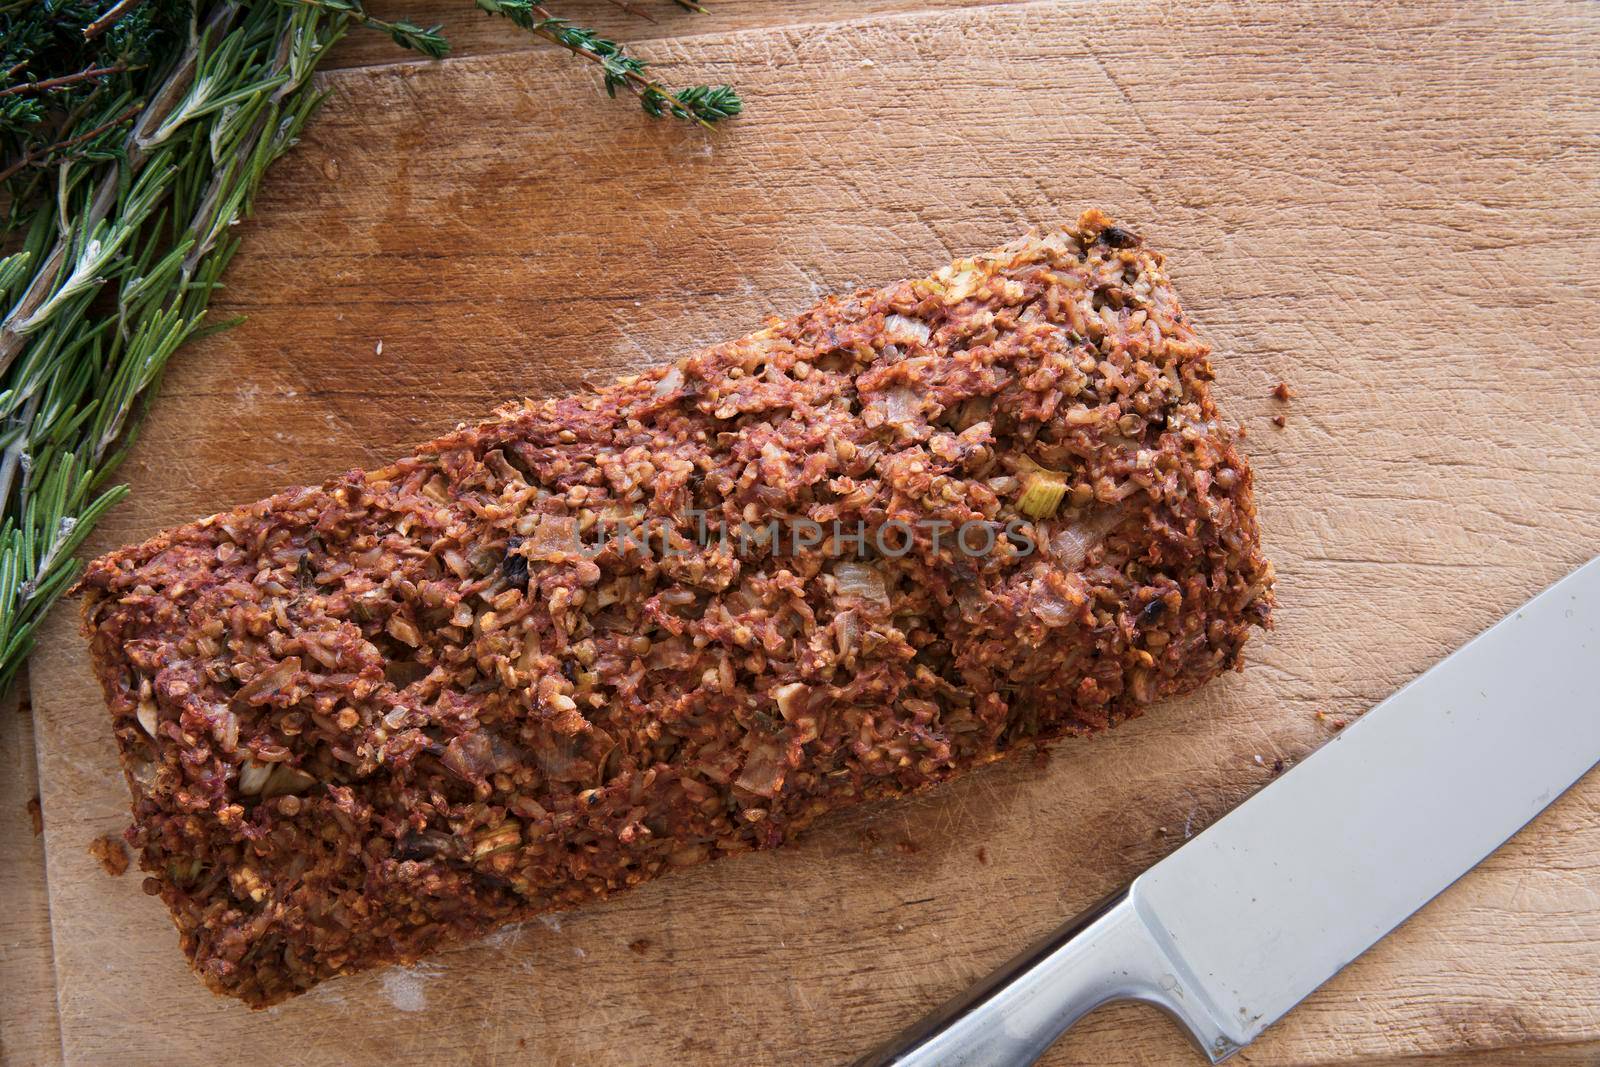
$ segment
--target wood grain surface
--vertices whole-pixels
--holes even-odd
[[[1600,116],[1600,10],[1575,4],[1249,5],[1108,0],[995,6],[654,42],[649,50],[667,81],[738,80],[750,113],[716,136],[614,114],[597,123],[590,72],[544,52],[331,73],[328,105],[267,187],[219,309],[248,323],[183,353],[126,470],[136,492],[95,537],[97,551],[278,488],[373,464],[515,395],[539,395],[669,359],[856,284],[890,281],[1101,205],[1163,249],[1185,303],[1217,348],[1218,398],[1248,430],[1266,545],[1280,572],[1278,630],[1252,643],[1247,670],[1099,738],[1060,745],[1048,760],[991,768],[929,797],[835,819],[794,846],[669,877],[603,905],[513,929],[415,968],[340,980],[263,1014],[212,998],[186,971],[162,907],[141,894],[137,874],[108,879],[85,850],[93,837],[126,825],[127,794],[70,609],[54,616],[32,670],[62,1054],[70,1063],[483,1064],[833,1063],[858,1054],[1179,844],[1426,666],[1600,549]],[[1240,1061],[1275,1064],[1600,1061],[1600,779],[1591,776],[1490,860],[1274,1027]],[[1056,1065],[1195,1063],[1179,1033],[1151,1010],[1115,1006],[1087,1018],[1046,1060]]]
[[[0,1063],[50,1062],[60,1040],[44,861],[38,768],[31,708],[19,697],[26,687],[25,680],[15,693],[0,698],[0,903],[0,1003]]]

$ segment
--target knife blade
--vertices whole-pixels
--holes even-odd
[[[1391,696],[1304,760],[1107,900],[1076,918],[859,1065],[1014,1067],[1034,1062],[1076,1019],[1109,1000],[1128,999],[1154,1003],[1178,1019],[1214,1064],[1230,1056],[1478,863],[1600,762],[1600,685],[1592,678],[1600,656],[1600,561],[1598,557],[1546,590]]]

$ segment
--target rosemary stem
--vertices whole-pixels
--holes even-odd
[[[0,501],[9,500],[13,481],[26,455],[29,444],[29,430],[42,398],[37,392],[28,401],[13,423],[13,428],[17,431],[14,439],[8,444],[0,461]]]

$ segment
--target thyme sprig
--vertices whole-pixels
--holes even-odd
[[[653,117],[668,115],[707,126],[739,114],[742,109],[742,101],[731,87],[699,85],[672,93],[646,75],[647,63],[628,54],[622,45],[555,15],[531,0],[475,0],[478,7],[487,12],[504,17],[518,26],[600,66],[606,91],[613,98],[619,88],[637,95],[644,111]]]
[[[699,85],[672,92],[646,75],[647,63],[629,54],[622,44],[581,27],[530,0],[475,0],[476,6],[601,67],[604,87],[613,98],[620,88],[637,96],[644,111],[652,117],[668,116],[708,126],[741,113],[743,103],[734,89],[725,85]],[[441,26],[422,27],[406,20],[387,21],[368,15],[361,0],[277,0],[287,5],[307,5],[347,16],[352,22],[387,34],[398,44],[438,60],[448,54],[449,42],[440,32]],[[622,11],[650,17],[627,0],[612,0]],[[705,10],[697,4],[682,4],[692,10]]]
[[[730,85],[696,85],[672,92],[645,74],[649,64],[629,54],[623,45],[557,15],[532,0],[473,0],[480,10],[505,18],[521,28],[599,66],[608,96],[615,97],[619,88],[635,94],[646,114],[656,118],[667,116],[708,126],[741,114],[743,101]],[[623,11],[650,17],[627,0],[611,0]],[[674,0],[681,7],[701,14],[708,10],[694,0]]]
[[[308,6],[347,16],[354,24],[386,34],[399,46],[417,51],[433,59],[442,59],[449,53],[449,41],[440,33],[441,25],[423,27],[405,19],[388,21],[368,14],[361,0],[276,0],[287,7]]]

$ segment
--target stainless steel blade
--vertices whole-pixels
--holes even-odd
[[[1376,707],[1296,767],[1136,880],[1130,890],[1133,906],[1175,967],[1179,995],[1215,1019],[1231,1021],[1238,1045],[1248,1041],[1479,862],[1600,761],[1600,562],[1597,558],[1550,588]]]

